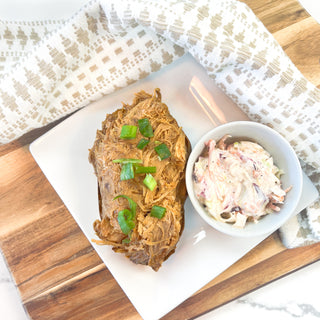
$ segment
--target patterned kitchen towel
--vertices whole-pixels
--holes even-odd
[[[252,120],[271,126],[286,137],[304,163],[303,168],[319,190],[320,156],[320,91],[305,78],[293,64],[273,37],[245,4],[235,0],[121,0],[95,0],[89,2],[76,14],[67,21],[39,22],[12,22],[0,21],[0,73],[0,141],[6,144],[32,129],[45,125],[70,113],[105,95],[145,77],[188,52],[206,69],[208,74],[224,92],[242,108]],[[320,212],[319,199],[280,230],[280,235],[286,247],[295,247],[320,241]]]

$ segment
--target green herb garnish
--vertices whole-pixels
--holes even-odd
[[[142,135],[146,137],[153,137],[153,130],[151,125],[148,119],[146,118],[142,119],[139,119],[138,121],[139,129]]]
[[[136,136],[137,130],[137,126],[131,125],[123,125],[121,129],[120,138],[123,139],[134,139]]]
[[[144,147],[150,142],[150,140],[142,138],[138,143],[137,146],[137,148],[141,150],[145,148]]]
[[[150,167],[146,167],[137,165],[138,166],[134,166],[134,170],[136,174],[151,173],[155,173],[156,171],[156,167],[154,166]]]
[[[132,213],[129,209],[125,209],[118,212],[118,222],[120,226],[122,232],[127,235],[135,226],[135,224],[133,220]]]
[[[113,200],[117,199],[121,197],[127,199],[129,203],[129,205],[130,211],[129,209],[125,209],[118,212],[118,222],[121,229],[124,234],[129,234],[131,230],[133,230],[135,226],[135,221],[134,223],[136,212],[136,208],[137,204],[129,197],[125,195],[117,195]]]
[[[118,163],[123,164],[130,163],[135,164],[142,163],[142,160],[140,159],[125,158],[122,158],[118,159],[112,160],[113,163]]]
[[[156,205],[152,207],[150,214],[150,216],[155,217],[159,219],[163,218],[164,214],[165,216],[166,208],[159,206]]]
[[[162,143],[163,144],[158,145],[154,148],[158,155],[161,161],[162,160],[163,160],[171,156],[171,153],[169,149],[166,144]]]
[[[121,168],[120,177],[120,181],[132,179],[134,178],[134,171],[133,164],[131,163],[124,163]]]
[[[129,197],[125,195],[119,195],[113,198],[113,200],[115,200],[122,197],[123,198],[127,199],[129,203],[130,210],[132,211],[133,215],[134,216],[135,216],[136,210],[136,208],[137,204]]]
[[[147,188],[151,190],[152,191],[153,191],[157,184],[157,183],[153,176],[149,173],[147,173],[145,179],[144,178],[143,182]]]

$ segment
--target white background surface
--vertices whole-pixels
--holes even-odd
[[[320,300],[319,296],[320,284],[320,261],[313,264],[259,289],[219,308],[199,318],[201,320],[213,319],[218,320],[224,320],[237,318],[250,320],[259,318],[261,320],[273,318],[273,319],[290,320],[296,319],[307,320],[313,320],[320,319]],[[55,20],[66,19],[80,8],[86,1],[80,0],[0,0],[0,20],[41,20],[50,19]],[[1,319],[16,320],[23,320],[28,318],[21,304],[19,296],[17,292],[10,274],[1,256],[0,259],[0,309]],[[310,14],[314,16],[320,24],[320,0],[300,0]]]

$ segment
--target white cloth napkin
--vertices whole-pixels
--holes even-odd
[[[52,22],[16,22],[0,21],[0,123],[1,127],[0,138],[1,143],[8,143],[32,129],[45,125],[70,113],[105,95],[130,84],[171,63],[186,52],[190,52],[204,68],[219,87],[243,109],[252,120],[269,125],[286,137],[304,163],[302,167],[320,191],[320,91],[299,72],[269,32],[245,4],[235,0],[167,0],[163,1],[149,0],[97,0],[90,2],[69,20]],[[320,199],[291,220],[280,230],[280,235],[286,247],[295,247],[320,241]]]

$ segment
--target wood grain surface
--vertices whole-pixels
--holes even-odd
[[[54,123],[46,127],[36,130],[9,144],[0,147],[0,209],[0,234],[1,248],[18,287],[24,306],[32,319],[142,319],[94,250],[30,154],[28,144],[58,123]],[[188,319],[196,317],[283,276],[320,259],[320,243],[302,248],[288,250],[281,243],[276,232],[252,250],[245,256],[164,317],[164,319]],[[306,12],[296,0],[246,0],[246,2],[274,36],[297,67],[311,82],[320,88],[320,26]]]

